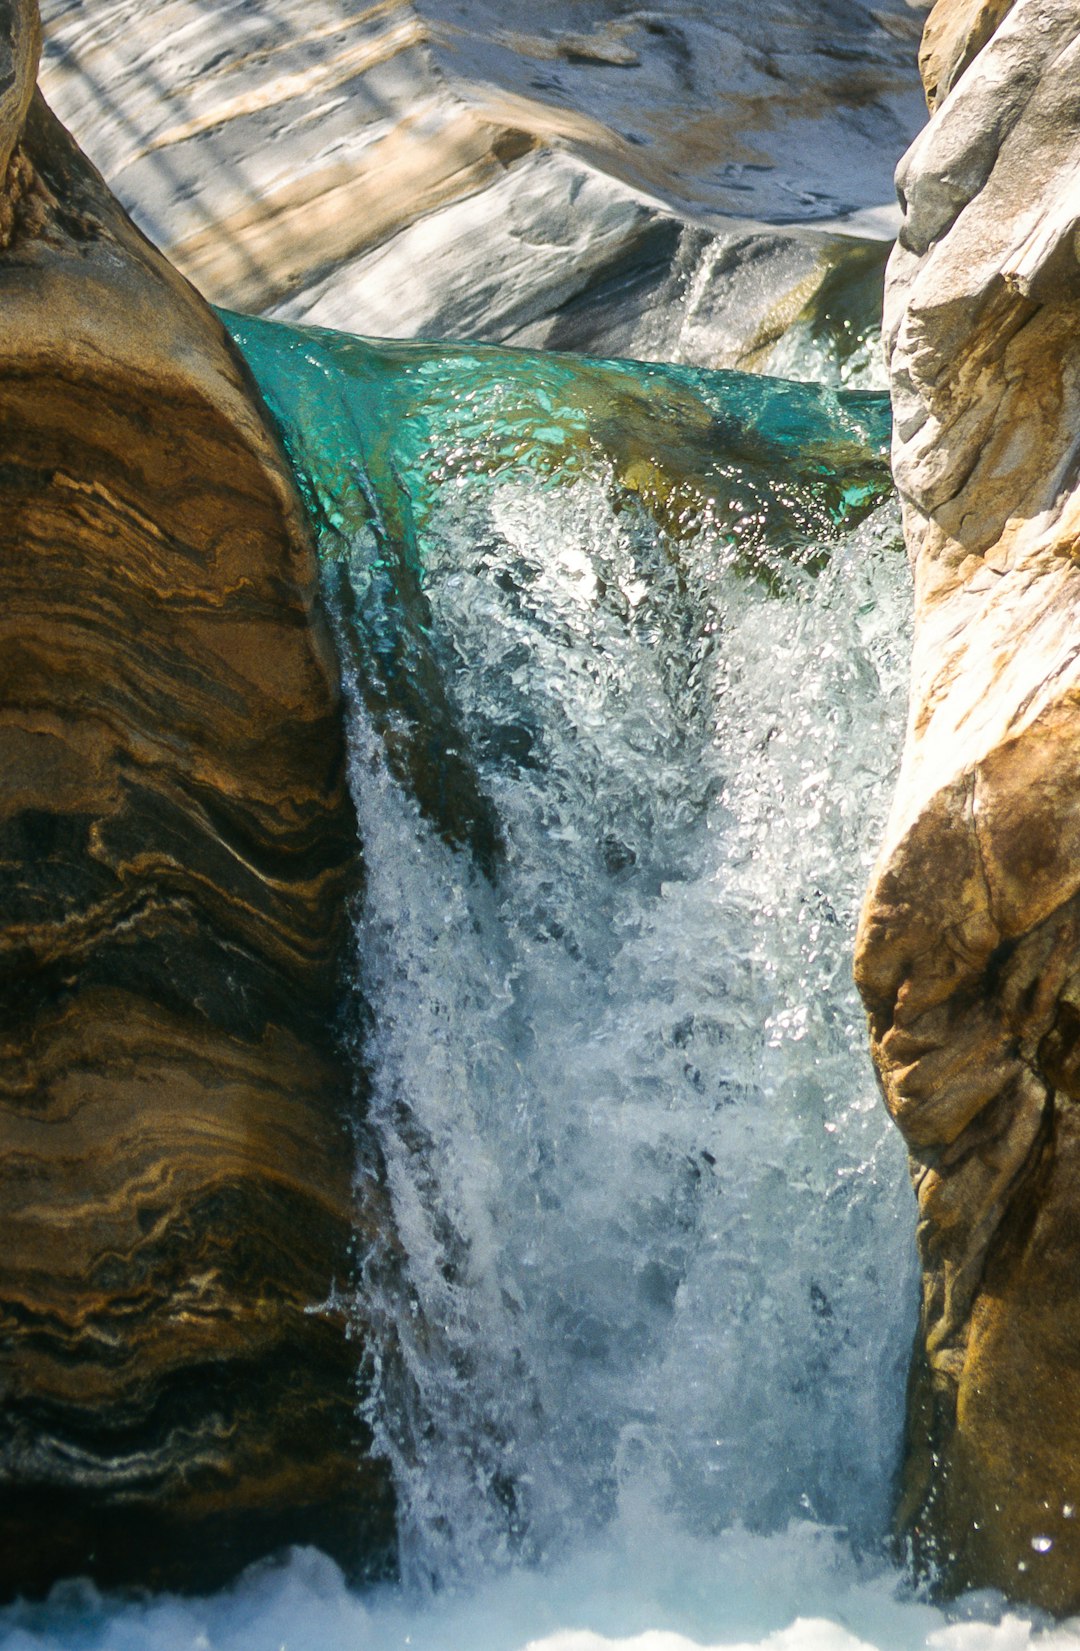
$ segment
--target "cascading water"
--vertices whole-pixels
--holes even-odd
[[[883,489],[881,403],[752,378],[460,351],[447,378],[447,351],[383,348],[251,322],[233,323],[321,512],[341,649],[382,682],[374,715],[352,680],[352,770],[369,881],[357,931],[361,990],[370,1010],[371,1104],[407,1261],[381,1311],[388,1333],[379,1419],[402,1486],[405,1577],[459,1580],[514,1556],[547,1560],[603,1526],[631,1494],[702,1533],[810,1516],[870,1537],[882,1529],[897,1438],[911,1305],[910,1214],[900,1149],[877,1103],[848,964],[853,917],[889,790],[905,688],[907,580],[893,506],[864,514]],[[427,815],[385,754],[379,721],[424,754]],[[435,712],[395,678],[421,655],[443,701]],[[677,473],[648,442],[673,399],[683,403],[666,441],[683,445]],[[432,750],[434,732],[456,748],[453,774]],[[333,419],[312,420],[306,381]],[[784,471],[766,464],[798,440]]]
[[[389,1302],[407,1368],[388,1384],[386,1431],[406,1490],[405,1570],[461,1577],[514,1551],[545,1558],[607,1521],[628,1492],[704,1532],[741,1518],[761,1529],[807,1514],[872,1535],[884,1524],[910,1331],[910,1213],[902,1157],[878,1106],[849,977],[850,929],[894,749],[902,682],[904,616],[895,520],[888,509],[840,545],[829,569],[772,595],[732,570],[714,538],[696,540],[677,577],[614,518],[600,486],[582,481],[537,518],[535,493],[512,485],[486,511],[450,510],[427,568],[432,615],[457,657],[456,699],[465,728],[485,731],[480,770],[506,836],[505,858],[491,886],[440,840],[387,771],[364,711],[354,711],[354,776],[370,875],[359,944],[372,1020],[373,1105],[408,1260],[408,1320]]]
[[[316,1555],[257,1573],[214,1602],[110,1605],[84,1589],[0,1616],[7,1651],[50,1645],[181,1647],[592,1647],[606,1644],[582,1627],[623,1634],[661,1623],[703,1640],[784,1630],[800,1612],[833,1620],[775,1645],[855,1645],[843,1622],[885,1644],[957,1644],[931,1607],[900,1603],[880,1553],[899,1439],[915,1294],[911,1204],[902,1149],[878,1102],[849,965],[855,911],[883,821],[903,724],[909,599],[901,536],[883,465],[885,400],[754,378],[457,347],[382,345],[230,317],[230,323],[278,420],[320,533],[327,594],[345,668],[354,784],[367,876],[357,921],[358,1056],[370,1077],[367,1125],[390,1190],[400,1249],[366,1269],[364,1318],[376,1326],[372,1420],[399,1482],[403,1586],[357,1599]]]

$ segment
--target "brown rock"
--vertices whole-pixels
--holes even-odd
[[[899,1529],[950,1588],[990,1585],[1057,1611],[1080,1607],[1080,1114],[1080,649],[1075,638],[1080,582],[1076,433],[1080,425],[1080,283],[1072,186],[1080,156],[1080,46],[1073,0],[1017,0],[902,163],[898,176],[906,218],[888,276],[886,328],[894,402],[894,464],[915,576],[917,616],[910,725],[898,795],[863,914],[856,963],[887,1103],[911,1147],[924,1278]]]
[[[929,108],[933,112],[990,38],[1013,4],[1013,0],[937,0],[926,22],[919,54],[919,65]]]
[[[208,1585],[280,1542],[316,1540],[347,1562],[383,1562],[392,1524],[385,1470],[366,1458],[344,1307],[354,1220],[350,1141],[341,1113],[349,1082],[331,1032],[355,849],[334,664],[319,610],[313,548],[288,471],[240,362],[204,303],[136,231],[33,89],[37,19],[33,0],[0,0],[0,154],[10,157],[0,278],[0,960],[0,1590],[36,1591],[67,1572],[160,1585]]]

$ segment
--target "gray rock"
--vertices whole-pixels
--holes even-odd
[[[505,7],[482,0],[402,0],[344,17],[336,0],[282,0],[271,9],[241,0],[166,0],[151,9],[120,0],[45,0],[44,89],[140,225],[209,298],[224,305],[388,335],[453,335],[669,355],[718,365],[763,358],[781,312],[791,319],[813,292],[813,273],[834,267],[838,233],[890,238],[896,225],[891,176],[894,157],[916,130],[921,111],[913,59],[919,19],[899,0],[868,9],[860,0],[823,0],[809,11],[771,0],[753,8],[675,0],[631,11],[613,1],[556,0],[532,33],[508,25]],[[746,323],[702,321],[723,299],[742,305]],[[703,289],[706,268],[719,279],[714,299]],[[620,292],[638,319],[618,313]]]

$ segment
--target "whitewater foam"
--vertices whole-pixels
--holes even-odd
[[[312,1550],[294,1550],[283,1562],[253,1567],[235,1586],[209,1599],[182,1600],[169,1596],[123,1602],[103,1598],[87,1585],[65,1584],[45,1606],[8,1608],[0,1619],[0,1642],[6,1651],[714,1651],[1000,1651],[1078,1651],[1080,1622],[1056,1626],[1009,1610],[1000,1599],[979,1595],[945,1610],[911,1596],[902,1577],[888,1567],[857,1559],[835,1533],[803,1522],[766,1538],[735,1529],[710,1542],[693,1541],[654,1511],[643,1526],[628,1519],[557,1568],[509,1571],[472,1587],[424,1598],[384,1586],[362,1596],[350,1591],[332,1561]]]

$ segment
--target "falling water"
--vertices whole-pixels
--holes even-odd
[[[600,488],[584,482],[550,504],[539,532],[529,487],[507,489],[478,522],[451,510],[427,585],[436,623],[453,644],[456,699],[465,727],[482,731],[481,775],[505,832],[506,854],[491,884],[440,839],[387,769],[363,708],[355,707],[353,772],[369,874],[359,947],[372,1022],[373,1107],[408,1260],[408,1299],[388,1302],[406,1368],[388,1384],[385,1432],[406,1490],[405,1566],[445,1579],[522,1551],[543,1558],[607,1522],[626,1495],[645,1496],[703,1533],[740,1520],[767,1530],[803,1514],[868,1535],[883,1528],[911,1324],[910,1213],[902,1156],[877,1103],[850,979],[851,925],[895,748],[903,683],[904,608],[895,519],[890,508],[841,542],[828,569],[775,595],[733,572],[706,536],[687,553],[681,597],[609,510]]]
[[[906,572],[894,505],[881,502],[879,404],[755,379],[473,351],[446,380],[446,351],[361,344],[248,322],[237,327],[272,407],[308,372],[335,382],[333,429],[282,420],[324,517],[324,551],[342,655],[364,669],[350,680],[352,771],[368,881],[358,925],[359,990],[370,1012],[371,1109],[407,1262],[375,1302],[386,1340],[376,1420],[401,1488],[403,1574],[443,1584],[516,1559],[551,1561],[608,1524],[628,1498],[648,1501],[696,1534],[814,1518],[868,1541],[884,1527],[911,1317],[910,1211],[901,1151],[878,1106],[850,971],[851,930],[896,760],[908,655]],[[649,387],[683,399],[678,476],[662,477]],[[326,483],[346,415],[353,472]],[[440,702],[401,687],[400,675],[423,669]],[[791,461],[768,474],[769,449],[798,443]],[[388,759],[385,729],[413,755]]]
[[[586,1651],[659,1625],[703,1643],[779,1633],[775,1651],[879,1645],[1026,1645],[1030,1623],[947,1627],[937,1609],[896,1597],[901,1580],[882,1557],[914,1312],[912,1206],[902,1149],[878,1102],[850,967],[854,921],[889,797],[902,731],[909,620],[907,566],[882,459],[888,416],[883,399],[724,374],[453,347],[385,345],[229,318],[280,426],[319,531],[326,593],[345,669],[351,764],[367,879],[356,917],[358,1048],[370,1091],[365,1127],[390,1192],[401,1253],[362,1277],[362,1319],[374,1327],[370,1421],[396,1472],[401,1510],[401,1586],[357,1598],[315,1553],[260,1570],[211,1602],[108,1603],[84,1587],[0,1617],[4,1647],[412,1647]]]

